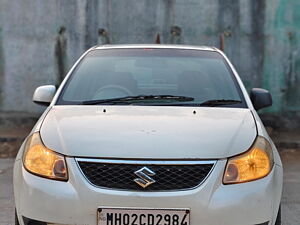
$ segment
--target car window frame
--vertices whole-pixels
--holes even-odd
[[[241,102],[241,103],[234,104],[228,105],[219,105],[213,107],[240,108],[248,108],[248,106],[246,102],[245,97],[240,86],[234,73],[232,68],[227,61],[224,56],[217,51],[209,50],[190,49],[172,48],[150,48],[153,49],[158,49],[162,50],[169,49],[181,50],[192,51],[200,51],[213,52],[219,55],[228,70],[229,73],[240,98]],[[75,101],[67,101],[63,100],[62,96],[64,95],[66,88],[70,82],[71,82],[73,77],[77,70],[88,56],[90,54],[95,51],[117,50],[126,50],[145,49],[143,48],[107,48],[103,49],[94,49],[90,51],[83,57],[81,59],[68,77],[61,90],[54,104],[55,105],[82,105],[81,102]],[[182,104],[182,106],[187,107],[196,107],[194,106],[203,107],[207,107],[205,106],[198,106],[200,105],[196,103],[194,104]],[[150,106],[154,106],[156,105],[154,104],[137,104],[136,105]],[[162,105],[158,104],[156,106],[165,106],[167,105]],[[179,106],[178,105],[178,104],[174,104],[174,106]],[[173,106],[172,104],[171,104],[167,106]],[[121,104],[119,105],[123,105],[125,104]]]

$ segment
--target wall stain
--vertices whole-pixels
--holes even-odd
[[[96,34],[97,34],[98,30],[98,17],[97,19],[98,11],[98,0],[86,0],[85,15],[86,15],[85,18],[85,48],[86,50],[97,44],[98,38]]]
[[[300,105],[300,89],[299,91],[300,83],[300,56],[299,51],[297,47],[298,46],[298,41],[295,33],[293,32],[288,32],[287,37],[288,35],[289,50],[289,54],[288,58],[287,69],[285,75],[284,101],[286,105],[290,107],[294,107],[295,106]]]
[[[163,1],[164,5],[164,19],[163,24],[162,39],[162,43],[166,44],[171,43],[171,39],[172,37],[170,31],[170,27],[173,26],[174,20],[174,8],[175,0],[165,0]]]
[[[251,51],[253,66],[252,64],[253,69],[253,73],[254,72],[252,77],[253,81],[252,85],[258,87],[262,87],[262,81],[264,65],[263,66],[264,62],[265,51],[264,53],[265,45],[264,30],[265,22],[266,4],[265,0],[260,0],[258,1],[251,1],[251,21],[252,33],[250,39],[251,37]]]
[[[66,34],[66,28],[63,26],[59,28],[58,33],[56,38],[55,47],[55,55],[57,70],[57,85],[59,85],[63,80],[66,74],[67,62],[67,38],[65,32]]]
[[[300,5],[298,0],[292,0],[288,1],[284,0],[280,0],[276,9],[272,23],[270,24],[272,29],[271,34],[274,41],[273,46],[275,50],[280,49],[280,51],[274,51],[273,54],[268,54],[264,59],[269,61],[265,71],[265,75],[269,75],[265,79],[273,93],[275,93],[278,97],[273,99],[275,103],[273,108],[275,112],[279,113],[294,112],[298,112],[298,116],[300,116],[299,109],[300,111],[300,46],[299,48],[300,40],[300,33],[299,29],[300,25]]]
[[[99,28],[98,31],[98,37],[97,44],[100,45],[110,44],[111,42],[109,36],[109,34],[106,29],[102,28]]]
[[[155,44],[161,44],[160,35],[161,34],[157,34],[155,40]]]
[[[178,26],[172,26],[171,29],[170,34],[171,32],[171,44],[179,44],[183,43],[182,38],[182,31],[180,27]]]
[[[0,27],[0,110],[2,107],[3,97],[4,93],[3,95],[4,81],[4,67],[5,63],[4,60],[3,43],[2,29]]]
[[[111,16],[112,12],[111,14],[112,9],[110,8],[112,8],[111,3],[112,5],[111,0],[105,0],[105,6],[106,18],[105,25],[106,23],[106,30],[109,31],[111,27],[111,18],[112,20]],[[112,41],[111,39],[110,41]]]
[[[218,9],[218,29],[220,34],[224,34],[224,51],[232,62],[236,67],[239,72],[241,67],[240,60],[240,38],[241,40],[240,33],[240,15],[239,13],[240,9],[240,5],[239,1],[233,0],[219,0]]]

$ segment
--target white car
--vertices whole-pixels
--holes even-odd
[[[268,91],[259,88],[253,89],[249,97],[246,90],[233,66],[222,52],[212,47],[206,47],[167,45],[117,45],[92,47],[74,65],[56,92],[55,86],[49,85],[37,88],[33,97],[35,103],[49,105],[21,147],[14,164],[14,188],[16,211],[16,224],[27,225],[65,224],[82,225],[277,225],[281,224],[280,209],[283,170],[279,154],[267,133],[256,111],[272,104],[272,99]]]

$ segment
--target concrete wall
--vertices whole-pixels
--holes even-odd
[[[264,87],[269,89],[274,97],[274,106],[266,111],[272,115],[291,114],[299,115],[300,107],[300,4],[299,0],[175,0],[128,0],[124,1],[116,0],[53,0],[49,1],[35,0],[0,0],[0,111],[40,112],[44,109],[31,103],[32,94],[36,86],[47,84],[58,84],[75,60],[88,48],[96,44],[117,43],[154,43],[158,34],[162,43],[209,45],[219,46],[219,35],[224,34],[225,51],[236,67],[247,87]]]
[[[265,25],[265,51],[263,77],[263,85],[271,90],[274,95],[275,103],[273,109],[275,112],[280,111],[300,111],[300,2],[297,0],[273,0],[273,5],[269,4],[266,10],[268,16]]]
[[[2,90],[2,94],[0,106],[2,111],[18,111],[33,112],[40,111],[43,109],[31,103],[31,98],[34,90],[38,85],[57,83],[60,76],[60,69],[59,63],[63,62],[64,73],[85,49],[84,45],[86,30],[86,2],[78,1],[68,1],[12,0],[0,0],[0,55],[1,59],[0,70],[1,79],[0,90]],[[59,38],[67,40],[64,47],[59,52],[57,44]],[[66,28],[64,32],[63,26]]]

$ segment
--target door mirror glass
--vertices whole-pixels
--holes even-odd
[[[272,105],[272,98],[271,94],[267,90],[259,88],[253,88],[250,93],[250,98],[252,102],[255,109],[257,110],[268,107]]]

